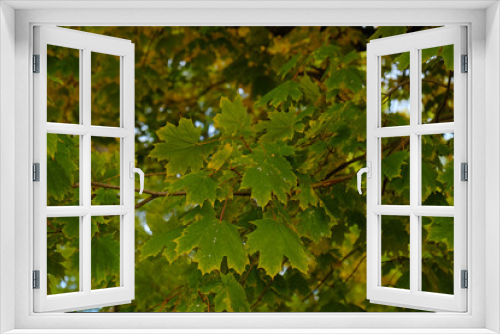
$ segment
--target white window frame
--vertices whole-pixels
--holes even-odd
[[[467,104],[467,73],[462,73],[461,68],[462,55],[467,55],[466,26],[451,26],[374,40],[367,44],[367,162],[370,169],[367,181],[367,298],[374,303],[428,310],[463,312],[467,310],[467,290],[461,287],[461,270],[467,270],[467,182],[461,180],[461,163],[467,163],[467,143],[466,126]],[[421,50],[446,45],[452,45],[454,52],[454,122],[422,124],[421,94]],[[452,217],[454,221],[454,273],[453,286],[454,294],[449,295],[422,291],[422,256],[421,217]],[[426,206],[421,203],[422,162],[421,135],[454,133],[454,206]],[[408,51],[410,59],[410,125],[386,127],[381,126],[381,58],[387,55],[403,53]],[[408,216],[410,223],[410,236],[409,240],[410,254],[410,289],[398,289],[381,286],[382,216]],[[382,187],[382,139],[392,137],[408,137],[410,141],[410,205],[382,205],[381,191]]]
[[[135,63],[134,44],[127,40],[51,26],[34,26],[34,53],[39,56],[39,73],[33,74],[34,86],[34,162],[39,164],[39,181],[33,184],[34,218],[34,270],[38,270],[40,279],[39,288],[34,290],[34,312],[70,311],[130,303],[135,294],[135,249],[135,240],[134,175],[133,170],[135,162],[135,126],[134,107]],[[79,69],[80,75],[79,105],[80,119],[78,124],[57,123],[47,122],[47,45],[52,45],[78,50],[80,63]],[[54,217],[79,217],[79,289],[75,292],[51,295],[47,295],[47,218]],[[75,135],[79,137],[79,165],[80,193],[78,206],[47,206],[47,134]],[[92,52],[120,57],[120,103],[118,107],[120,125],[116,127],[91,125],[91,56]],[[91,247],[92,241],[91,228],[93,216],[119,216],[120,248],[119,253],[120,269],[118,287],[92,290],[91,285]],[[91,142],[93,137],[112,137],[120,140],[120,205],[91,205]]]
[[[7,1],[0,4],[0,64],[2,72],[0,79],[1,108],[0,112],[0,216],[0,256],[1,330],[17,329],[12,333],[36,333],[38,329],[60,329],[61,333],[76,332],[76,328],[87,328],[89,333],[103,333],[126,328],[128,333],[145,332],[129,330],[138,327],[154,329],[169,328],[160,332],[180,332],[179,328],[192,329],[195,333],[209,328],[213,332],[238,332],[238,328],[254,328],[254,332],[313,332],[332,333],[347,329],[352,333],[392,332],[397,333],[491,333],[500,331],[500,263],[499,258],[500,230],[498,224],[500,217],[500,176],[498,172],[500,161],[499,109],[500,71],[500,12],[497,3],[468,1],[460,2],[395,2],[373,1],[369,2],[341,1],[329,3],[310,1],[287,3],[277,1],[263,2],[220,3],[213,1],[197,4],[173,2],[78,2],[74,3],[42,1],[32,2]],[[407,26],[464,24],[469,28],[469,66],[468,127],[469,165],[468,214],[469,225],[468,262],[469,274],[468,311],[464,313],[361,314],[357,313],[313,314],[77,314],[33,314],[33,295],[31,287],[32,254],[33,188],[30,176],[33,150],[32,95],[31,59],[32,27],[37,24],[78,25],[195,25],[401,25],[403,21]],[[15,136],[15,146],[10,141],[9,134]],[[11,200],[13,188],[16,197]]]

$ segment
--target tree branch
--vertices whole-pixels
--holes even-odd
[[[321,279],[319,283],[307,296],[302,299],[303,303],[305,301],[313,295],[316,290],[320,288],[333,273],[335,269],[339,267],[344,261],[352,255],[354,254],[362,248],[358,247],[357,247],[344,256],[342,259],[332,266],[332,267],[325,276]]]
[[[178,196],[186,196],[186,191],[168,192],[156,191],[145,189],[144,188],[143,193],[146,194],[153,195],[148,198],[137,204],[136,208],[144,205],[148,202],[154,199],[159,197]],[[311,188],[319,188],[328,187],[333,185],[350,179],[355,176],[355,172],[354,174],[345,175],[332,179],[326,180],[311,184]],[[108,184],[100,182],[91,182],[92,187],[97,187],[120,190],[120,186]],[[250,196],[252,192],[248,191],[235,191],[232,195],[239,196]],[[80,186],[80,183],[75,183],[72,188],[76,188]],[[141,190],[139,188],[135,188],[135,192],[139,192]],[[295,190],[294,193],[298,192],[298,190]]]

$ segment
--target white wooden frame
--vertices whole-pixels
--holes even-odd
[[[389,305],[403,306],[427,310],[466,311],[467,290],[461,288],[461,270],[467,270],[467,182],[461,182],[461,162],[467,162],[467,134],[466,130],[467,92],[467,73],[461,73],[461,55],[466,53],[466,28],[459,26],[434,29],[371,41],[367,46],[367,160],[372,169],[372,177],[367,179],[367,297],[371,302]],[[454,123],[421,124],[421,50],[444,45],[454,45]],[[422,291],[422,255],[421,220],[422,216],[435,217],[454,217],[454,295],[449,295]],[[454,206],[423,206],[421,202],[421,135],[454,133]],[[410,126],[381,127],[381,91],[380,82],[381,56],[410,52]],[[385,287],[381,285],[381,232],[381,223],[382,215],[398,215],[410,217],[410,290]],[[382,183],[381,174],[382,152],[381,140],[386,137],[401,137],[406,136],[410,138],[410,205],[381,205],[381,195]]]
[[[34,312],[68,311],[87,309],[95,307],[128,303],[134,298],[135,234],[134,181],[129,175],[129,167],[135,163],[134,77],[135,64],[134,59],[134,46],[130,41],[111,37],[48,26],[35,26],[34,31],[34,53],[40,55],[40,73],[33,74],[34,92],[34,162],[40,163],[40,181],[33,184],[34,202],[34,270],[40,270],[40,289],[34,289]],[[80,124],[47,123],[47,44],[79,50],[80,70]],[[80,250],[79,291],[47,296],[47,222],[48,217],[80,217],[80,229],[79,246]],[[47,206],[47,133],[77,135],[80,139],[80,206]],[[95,290],[91,290],[91,216],[115,215],[120,217],[120,281],[118,287]],[[120,127],[91,126],[91,52],[120,56],[120,107]],[[120,138],[120,205],[107,205],[97,206],[91,205],[91,139],[95,136]]]
[[[14,333],[38,333],[40,328],[50,328],[51,333],[70,333],[72,328],[89,328],[88,333],[110,333],[114,327],[116,332],[145,333],[145,329],[133,331],[139,323],[151,333],[188,333],[215,332],[222,333],[245,332],[236,328],[255,328],[251,332],[266,333],[277,332],[324,333],[489,333],[500,331],[500,288],[499,233],[498,220],[500,216],[500,175],[497,168],[500,163],[500,153],[494,150],[500,146],[499,119],[500,96],[500,11],[497,3],[469,1],[456,2],[438,1],[429,2],[353,1],[324,2],[310,1],[282,2],[278,1],[260,2],[168,2],[146,1],[139,3],[133,1],[119,3],[107,1],[53,2],[27,2],[8,1],[0,4],[2,18],[0,31],[2,76],[0,76],[1,118],[12,123],[15,116],[15,149],[10,142],[0,141],[2,158],[0,169],[1,182],[8,183],[14,165],[6,162],[15,160],[16,178],[15,213],[4,200],[12,194],[2,186],[2,217],[15,217],[15,246],[11,241],[14,227],[10,220],[3,218],[0,225],[1,231],[0,265],[2,266],[0,315],[2,330],[16,329]],[[163,315],[157,314],[109,314],[68,316],[55,314],[37,315],[29,311],[32,307],[30,284],[31,263],[29,259],[31,203],[25,196],[31,192],[30,132],[32,128],[30,101],[26,98],[30,93],[30,27],[36,23],[71,25],[338,25],[416,25],[463,24],[469,25],[470,85],[468,125],[470,163],[469,206],[468,215],[471,222],[468,235],[470,239],[468,264],[470,269],[469,310],[464,314],[280,314],[275,315],[253,314],[198,315],[180,314]],[[16,95],[9,95],[12,89],[14,65]],[[487,184],[485,171],[490,172]],[[113,10],[94,10],[98,7]],[[9,132],[0,132],[3,138]],[[301,328],[296,331],[283,328]],[[192,328],[183,331],[175,328]],[[15,281],[15,294],[12,287]]]

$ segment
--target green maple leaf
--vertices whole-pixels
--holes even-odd
[[[330,44],[328,45],[324,45],[314,51],[314,55],[315,61],[318,65],[322,63],[327,59],[333,58],[338,55],[339,51],[340,51],[339,47],[335,45]]]
[[[92,238],[91,251],[91,267],[92,277],[97,282],[105,280],[107,275],[120,272],[120,246],[118,242],[113,239],[111,235],[100,235]]]
[[[95,197],[93,199],[93,203],[98,204],[115,205],[119,205],[120,201],[115,190],[103,188],[99,188],[95,193]]]
[[[221,275],[221,279],[216,281],[212,281],[205,285],[202,289],[204,293],[214,292],[216,294],[214,299],[216,312],[221,312],[225,311],[230,312],[246,312],[251,311],[246,297],[246,292],[234,277],[235,276],[228,274],[230,275]]]
[[[427,225],[427,230],[429,231],[427,239],[437,242],[441,242],[445,239],[452,250],[454,246],[454,218],[450,217],[432,217],[432,224]]]
[[[75,181],[75,173],[78,169],[78,156],[75,157],[75,150],[77,154],[78,142],[68,136],[64,135],[49,134],[47,137],[51,147],[47,159],[47,186],[48,194],[57,200],[61,200],[65,199],[66,194],[71,193],[73,189],[72,186]]]
[[[265,131],[266,133],[260,138],[260,142],[274,142],[292,139],[295,132],[302,132],[304,128],[304,124],[300,122],[297,122],[297,117],[295,113],[291,112],[268,112],[269,121],[260,121],[255,127],[256,131],[260,132]]]
[[[443,49],[441,55],[443,58],[445,65],[447,69],[452,71],[454,68],[454,45],[447,45],[443,47]]]
[[[302,96],[302,92],[300,88],[300,84],[292,81],[286,81],[278,86],[262,97],[258,105],[263,106],[267,105],[269,103],[275,107],[279,106],[283,102],[290,98],[295,101],[299,101]]]
[[[251,222],[251,223],[257,226],[256,230],[248,235],[247,244],[250,253],[260,252],[259,266],[266,270],[267,274],[273,277],[280,272],[284,258],[285,256],[289,261],[291,266],[305,273],[308,271],[308,256],[300,239],[297,234],[285,226],[284,224],[268,218],[265,218]]]
[[[298,188],[298,192],[295,196],[294,198],[299,200],[299,205],[302,210],[306,210],[309,206],[314,206],[318,203],[319,199],[310,184],[305,182],[301,182]]]
[[[246,109],[243,105],[241,96],[237,96],[232,103],[227,97],[222,97],[220,101],[221,112],[214,117],[214,124],[216,128],[221,129],[226,136],[247,136],[251,131],[250,126],[251,122],[251,118]]]
[[[321,94],[319,87],[319,86],[312,81],[309,76],[305,75],[300,79],[300,85],[305,95],[309,100],[309,101],[313,103],[316,102]]]
[[[174,240],[180,237],[183,229],[179,227],[174,229],[167,232],[158,234],[159,235],[154,234],[152,238],[145,242],[141,254],[143,259],[144,259],[150,256],[155,256],[161,252],[165,249],[165,253],[164,254],[168,261],[171,262],[175,259],[176,255],[175,249],[177,245]]]
[[[281,76],[282,79],[289,73],[291,69],[295,67],[299,59],[300,55],[301,54],[296,54],[298,55],[293,56],[289,61],[279,68],[278,75]]]
[[[222,166],[231,155],[233,151],[233,147],[228,143],[226,143],[224,147],[216,152],[212,157],[212,158],[208,164],[208,168],[214,169],[217,170],[221,168]]]
[[[196,253],[193,260],[198,263],[199,269],[204,273],[208,273],[219,268],[224,257],[227,257],[227,266],[240,273],[243,272],[248,261],[237,227],[225,221],[220,222],[216,218],[203,217],[202,219],[188,226],[184,231],[181,237],[175,241],[177,244],[176,251],[179,255],[190,252],[194,249],[197,249]]]
[[[449,187],[453,187],[454,183],[454,165],[453,161],[446,163],[443,173],[439,173],[437,180],[445,184]]]
[[[186,190],[186,204],[197,204],[202,205],[206,199],[213,204],[216,198],[216,191],[217,185],[207,173],[200,171],[201,172],[191,173],[186,175],[171,185],[171,190],[175,191],[183,189]]]
[[[403,163],[409,163],[409,151],[398,151],[382,159],[382,167],[383,175],[391,180],[395,177],[401,176],[401,167]]]
[[[167,169],[167,175],[184,174],[189,167],[192,171],[196,171],[202,168],[204,159],[214,147],[214,143],[211,142],[207,143],[199,142],[202,129],[194,126],[191,120],[182,118],[177,127],[172,124],[168,124],[157,132],[159,138],[165,142],[157,144],[149,156],[162,160],[168,160]]]
[[[331,235],[330,220],[323,208],[312,207],[302,212],[298,216],[299,222],[297,225],[297,231],[300,236],[305,236],[317,243],[322,237],[330,237]]]
[[[283,157],[275,154],[271,154],[256,150],[250,155],[255,165],[247,169],[242,177],[241,189],[251,189],[251,197],[254,198],[259,206],[265,207],[270,200],[272,192],[282,203],[287,203],[288,199],[287,194],[291,194],[291,189],[297,184],[297,177],[292,171],[292,167],[288,161]]]

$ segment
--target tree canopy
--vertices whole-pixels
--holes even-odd
[[[133,40],[136,52],[135,114],[136,120],[136,165],[146,172],[144,195],[136,195],[136,279],[135,300],[130,304],[99,309],[104,312],[331,312],[406,311],[397,308],[371,304],[366,299],[366,198],[356,192],[355,172],[366,164],[366,45],[370,38],[378,38],[420,30],[416,27],[79,27],[80,30]],[[422,218],[423,262],[423,290],[453,294],[453,218]],[[49,294],[78,291],[78,218],[52,218],[48,220],[48,252]],[[78,51],[57,47],[49,47],[48,121],[78,123]],[[453,135],[422,136],[422,202],[434,205],[453,205]],[[48,180],[48,205],[73,205],[79,201],[79,137],[48,134],[48,174],[55,177]],[[424,122],[453,121],[453,69],[446,46],[426,51],[422,66]],[[116,217],[94,217],[92,223],[92,288],[115,287],[119,281],[119,225]],[[409,288],[409,224],[406,217],[382,217],[382,285]],[[119,60],[113,56],[92,54],[92,124],[116,126],[119,115]],[[405,125],[408,121],[409,63],[404,54],[388,56],[382,63],[383,126]],[[92,205],[119,204],[119,140],[96,137],[92,138]],[[409,204],[409,138],[391,138],[382,140],[383,204]]]

